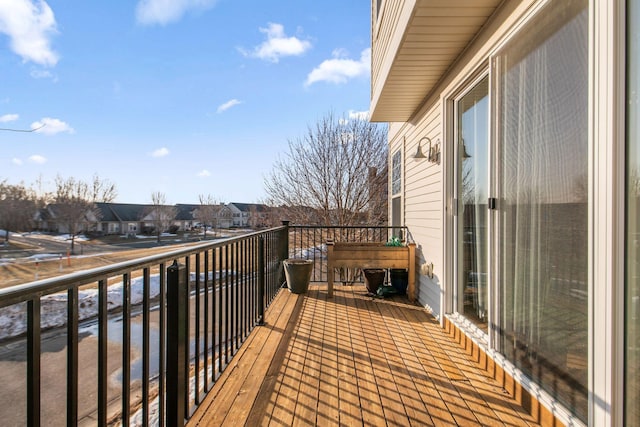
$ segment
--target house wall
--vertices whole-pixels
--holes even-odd
[[[421,273],[418,277],[418,298],[421,304],[429,309],[438,319],[442,314],[442,268],[444,260],[443,247],[443,218],[442,203],[443,199],[442,166],[422,160],[412,159],[418,148],[418,140],[426,135],[434,141],[442,140],[440,102],[433,102],[419,117],[415,125],[394,123],[389,126],[390,156],[398,150],[402,150],[403,166],[402,213],[402,223],[408,226],[414,240],[417,244],[417,252],[418,264],[433,263],[435,273],[432,279]]]
[[[454,93],[463,84],[486,66],[489,54],[499,46],[499,42],[514,29],[515,24],[531,9],[531,2],[510,1],[502,8],[440,82],[432,91],[430,96],[425,95],[425,101],[422,106],[407,123],[391,123],[389,127],[390,155],[400,148],[404,147],[403,208],[403,223],[408,226],[418,246],[418,264],[433,263],[434,269],[433,279],[419,273],[418,292],[420,303],[431,311],[440,321],[445,312],[446,295],[444,286],[452,272],[448,271],[445,264],[449,248],[445,243],[447,225],[446,212],[450,212],[452,200],[445,200],[446,188],[454,184],[446,180],[446,166],[453,155],[453,148],[450,143],[449,124],[444,121],[447,107],[445,100]],[[416,152],[419,140],[425,136],[431,139],[433,143],[439,141],[441,145],[440,164],[411,158]]]
[[[624,1],[591,0],[589,4],[589,63],[585,64],[589,69],[589,253],[589,394],[598,398],[590,401],[588,424],[593,425],[623,425],[623,408],[624,361],[621,355],[624,338],[623,264],[624,220],[621,209],[624,205],[623,187],[624,161],[624,96],[621,92],[624,85]],[[424,102],[406,122],[389,124],[389,160],[398,149],[402,152],[403,164],[401,224],[407,225],[417,246],[418,265],[434,263],[434,278],[418,273],[418,297],[420,304],[429,309],[443,324],[454,325],[497,364],[542,404],[553,411],[556,421],[571,425],[582,424],[493,349],[495,336],[478,337],[477,330],[457,321],[456,316],[451,316],[454,272],[452,199],[453,187],[452,159],[454,155],[453,138],[453,108],[448,102],[469,82],[488,69],[490,56],[498,51],[547,1],[513,1],[503,2],[496,15],[489,20],[470,45],[429,93],[423,93]],[[374,41],[383,43],[384,58],[373,56],[373,104],[382,71],[395,60],[394,47],[402,30],[374,26],[372,37]],[[441,143],[440,164],[413,159],[419,140],[424,137]],[[393,15],[388,21],[404,30],[409,21],[403,21],[400,12],[403,2],[383,1],[383,12]]]

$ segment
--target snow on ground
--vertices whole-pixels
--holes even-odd
[[[149,402],[149,425],[159,425],[159,419],[160,415],[159,410],[159,400],[157,396]],[[133,414],[130,419],[131,426],[143,426],[143,409],[141,408]],[[195,401],[195,376],[190,376],[189,381],[189,393],[191,402]],[[199,382],[200,388],[199,393],[204,392],[204,368],[201,368],[199,375]],[[207,371],[210,372],[214,369],[212,363],[208,363]],[[217,364],[217,357],[213,362]],[[192,362],[191,367],[194,366]]]
[[[136,233],[135,238],[140,239],[157,239],[158,236],[156,234],[148,235],[137,234]],[[161,233],[160,237],[177,237],[177,235],[175,234],[165,233]],[[127,238],[130,236],[124,235],[119,236],[122,238]]]
[[[37,261],[42,260],[50,259],[54,258],[57,259],[61,257],[61,253],[40,253],[38,254],[32,255],[28,257],[23,258],[26,259],[32,259]]]
[[[37,263],[41,261],[45,262],[53,260],[61,260],[63,255],[59,253],[39,253],[27,257],[15,258],[0,258],[0,266],[16,263],[16,262],[23,263]],[[74,258],[79,258],[85,256],[74,256]],[[96,256],[95,254],[90,256]]]
[[[326,255],[327,251],[326,244],[321,244],[314,247],[303,249],[296,250],[294,256],[295,258],[314,259],[326,259]]]
[[[54,236],[54,239],[57,240],[67,241],[72,239],[72,235],[70,234],[60,234],[62,235],[58,235]],[[77,242],[84,241],[89,241],[89,239],[84,235],[76,235],[75,237],[75,241]]]
[[[47,329],[67,325],[67,292],[55,293],[41,297],[41,329]],[[0,340],[21,335],[27,332],[27,318],[26,303],[21,303],[0,309]],[[79,321],[98,316],[98,289],[87,289],[78,291]],[[123,298],[123,284],[120,282],[107,287],[107,309],[111,311],[122,306]],[[131,305],[141,304],[143,300],[143,277],[131,279]],[[151,299],[159,295],[160,278],[157,274],[151,276],[149,292]],[[223,272],[215,271],[215,279],[219,279],[225,277]],[[213,280],[214,272],[209,272],[207,280]],[[195,273],[190,273],[190,281],[195,281]],[[204,280],[204,273],[200,273],[200,279]],[[234,271],[228,274],[233,275]]]

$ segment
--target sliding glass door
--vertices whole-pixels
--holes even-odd
[[[588,150],[588,15],[587,0],[548,3],[493,59],[494,68],[495,110],[499,204],[497,241],[500,309],[498,332],[500,352],[585,422],[588,414]]]
[[[457,311],[486,333],[488,329],[488,242],[488,214],[487,207],[489,178],[488,167],[488,131],[489,115],[488,76],[476,83],[459,99],[455,103],[456,127],[456,139],[458,143],[456,150],[456,195],[458,210],[456,229],[457,267],[456,279]]]

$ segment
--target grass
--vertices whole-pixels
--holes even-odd
[[[164,246],[155,248],[125,250],[117,252],[108,253],[91,256],[67,259],[66,257],[37,261],[4,264],[0,266],[0,288],[12,286],[30,282],[36,280],[36,272],[39,279],[49,278],[84,270],[105,266],[115,263],[121,262],[170,251],[176,248],[175,246]]]

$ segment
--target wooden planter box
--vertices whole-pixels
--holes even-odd
[[[411,243],[406,246],[387,246],[383,243],[371,243],[337,242],[327,241],[327,256],[328,272],[327,276],[328,284],[328,297],[333,297],[333,289],[335,268],[389,268],[408,269],[408,280],[407,295],[411,301],[415,301],[416,297],[415,281],[416,277],[415,243]]]

